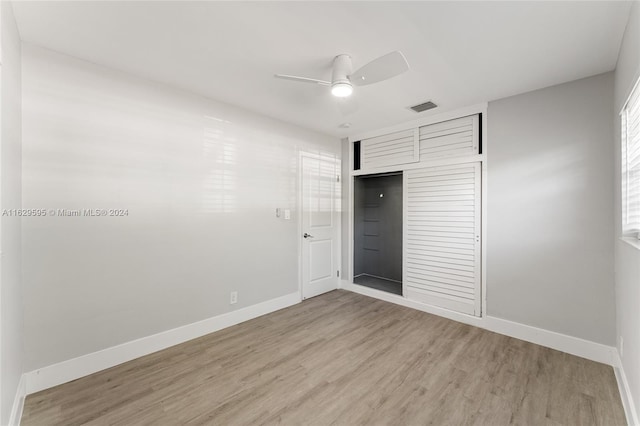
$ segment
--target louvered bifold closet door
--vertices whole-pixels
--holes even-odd
[[[418,161],[418,133],[417,129],[409,129],[372,138],[362,139],[361,144],[362,170],[366,170],[398,165],[406,164]]]
[[[481,172],[480,163],[471,163],[410,170],[405,172],[405,245],[404,268],[405,296],[410,299],[472,315],[480,315],[480,253]]]
[[[430,125],[420,127],[419,132],[419,143],[420,161],[427,161],[438,158],[452,156],[474,155],[479,153],[479,115],[473,115]]]

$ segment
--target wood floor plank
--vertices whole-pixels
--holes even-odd
[[[510,424],[533,425],[625,425],[625,419],[612,367],[432,315],[345,291],[334,291],[291,307],[149,355],[72,382],[28,396],[25,403],[22,425],[203,425],[214,424],[237,425],[398,425],[495,425]]]

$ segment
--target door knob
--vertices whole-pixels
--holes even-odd
[[[303,236],[305,238],[314,238],[313,236],[305,232]]]

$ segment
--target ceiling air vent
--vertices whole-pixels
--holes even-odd
[[[411,109],[417,113],[432,109],[437,107],[437,105],[431,101],[427,101],[427,102],[410,107],[410,109]]]

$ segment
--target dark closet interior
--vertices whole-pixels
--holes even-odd
[[[359,176],[354,179],[354,283],[396,294],[402,295],[402,272],[403,210],[403,179],[402,172],[388,174]]]

